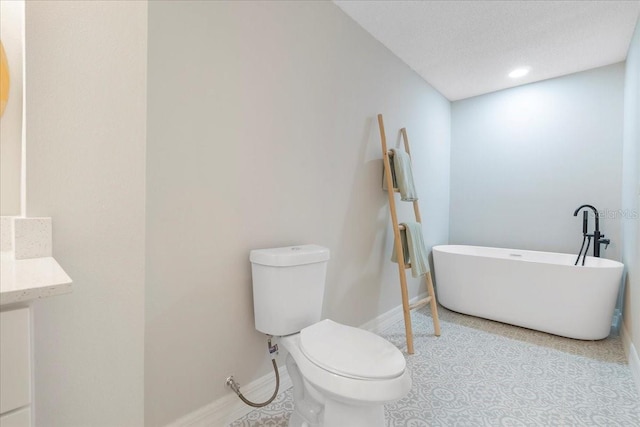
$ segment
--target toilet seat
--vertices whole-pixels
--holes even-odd
[[[383,338],[365,330],[344,325],[326,319],[304,329],[300,333],[300,348],[302,352],[312,363],[329,372],[348,378],[363,380],[381,380],[397,378],[405,373],[406,362],[402,353],[392,344]]]
[[[295,362],[305,385],[311,386],[320,391],[326,396],[343,401],[359,402],[359,404],[387,403],[402,398],[409,392],[412,383],[409,369],[405,369],[399,377],[388,379],[364,379],[351,378],[333,373],[313,362],[301,349],[301,332],[281,338],[282,347],[288,351],[289,355]]]

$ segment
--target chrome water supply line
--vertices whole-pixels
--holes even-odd
[[[275,389],[271,397],[267,401],[260,403],[253,402],[244,397],[240,390],[240,384],[236,382],[232,375],[225,380],[225,385],[233,390],[242,401],[249,406],[258,408],[263,407],[271,403],[277,395],[279,389],[280,381],[279,373],[275,358],[278,354],[278,348],[277,344],[272,345],[272,338],[270,335],[267,342],[268,346],[268,349],[275,375],[276,383]]]

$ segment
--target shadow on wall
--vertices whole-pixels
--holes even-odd
[[[379,132],[377,122],[373,116],[366,119],[358,155],[361,162],[355,170],[355,175],[349,197],[339,242],[334,242],[328,275],[324,310],[325,316],[346,324],[359,325],[400,304],[398,280],[396,266],[390,260],[393,243],[393,234],[390,224],[390,215],[387,193],[382,190],[382,176],[383,166]],[[403,205],[398,207],[402,218],[409,218],[414,212]],[[402,142],[399,130],[394,147],[400,147]],[[343,278],[354,278],[351,282],[345,283]]]
[[[326,316],[347,324],[358,325],[378,314],[379,297],[382,291],[383,264],[380,259],[379,241],[387,219],[375,214],[385,205],[384,193],[375,184],[381,175],[381,159],[376,158],[375,144],[374,121],[373,117],[368,117],[365,121],[358,151],[358,164],[354,171],[354,176],[348,198],[341,231],[338,235],[341,240],[333,242],[326,286],[324,312]],[[350,282],[345,282],[345,278],[352,278]]]

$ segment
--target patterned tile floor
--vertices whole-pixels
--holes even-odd
[[[579,341],[455,313],[439,307],[442,335],[434,337],[432,320],[425,308],[413,313],[415,355],[407,356],[403,321],[397,322],[381,334],[404,351],[413,380],[413,386],[408,396],[385,407],[388,426],[418,427],[429,426],[510,426],[564,426],[616,426],[625,427],[640,426],[640,397],[625,359],[620,337],[613,337],[600,341]],[[286,427],[293,405],[290,390],[286,390],[269,406],[253,412],[231,424],[232,427]]]

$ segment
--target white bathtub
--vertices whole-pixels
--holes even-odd
[[[576,339],[595,340],[606,338],[609,334],[623,269],[622,263],[601,258],[587,257],[585,266],[573,266],[577,255],[459,245],[444,245],[433,247],[438,302],[450,310]]]

